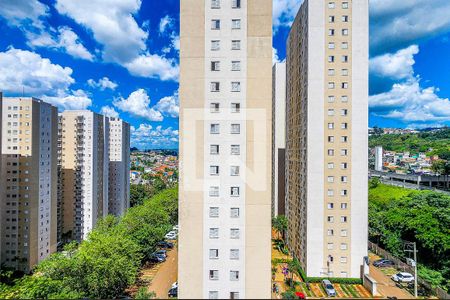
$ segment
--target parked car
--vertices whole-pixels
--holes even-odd
[[[162,241],[157,244],[157,245],[159,248],[166,249],[172,249],[174,246],[174,244],[170,242],[164,241]]]
[[[412,274],[405,272],[400,272],[398,273],[393,275],[391,278],[394,282],[403,283],[408,283],[414,281],[414,277]]]
[[[171,288],[178,288],[178,282],[175,282],[173,283]]]
[[[179,225],[175,225],[175,227],[174,225],[172,230],[177,231],[179,231]]]
[[[395,266],[395,263],[392,261],[388,259],[380,259],[373,262],[373,266],[381,268],[386,267],[391,267]]]
[[[332,284],[329,280],[325,279],[323,280],[322,281],[322,285],[326,292],[328,297],[336,297],[336,292]]]
[[[165,250],[159,250],[153,253],[157,256],[161,256],[165,258],[167,257],[167,251]]]
[[[150,262],[159,263],[163,262],[167,259],[165,257],[160,255],[156,255],[154,252],[150,257],[150,259],[149,257]]]
[[[172,287],[168,292],[168,298],[177,297],[178,297],[178,287]]]
[[[165,238],[169,240],[175,240],[177,236],[177,233],[175,231],[171,231],[165,235]]]

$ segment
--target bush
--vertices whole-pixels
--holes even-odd
[[[319,283],[323,281],[321,280],[328,279],[330,282],[334,283],[341,284],[362,284],[362,280],[358,278],[344,278],[326,277],[308,277],[306,281],[310,283]]]

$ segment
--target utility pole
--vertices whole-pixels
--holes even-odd
[[[407,252],[413,252],[413,261],[408,260],[408,264],[414,267],[414,295],[416,299],[418,296],[418,283],[417,264],[417,257],[416,242],[410,242],[404,241],[405,245],[406,246],[404,251]]]

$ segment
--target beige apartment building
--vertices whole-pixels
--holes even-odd
[[[108,186],[109,164],[109,123],[107,118],[99,114],[87,110],[79,111],[65,111],[59,115],[59,153],[60,183],[59,190],[60,214],[62,221],[60,225],[61,237],[63,241],[73,240],[80,241],[86,238],[88,233],[93,229],[99,219],[108,214]]]
[[[290,249],[300,261],[308,277],[361,277],[360,267],[367,252],[368,227],[367,196],[368,103],[368,0],[305,0],[292,26],[287,43],[287,92],[286,189],[287,215],[289,220],[288,241]]]
[[[27,272],[36,264],[47,257],[56,250],[57,243],[56,238],[57,223],[56,219],[57,197],[57,108],[35,98],[16,98],[4,97],[1,102],[1,161],[0,165],[1,207],[1,231],[0,235],[1,253],[1,263],[8,267]]]
[[[120,216],[124,214],[129,207],[130,193],[130,125],[118,118],[110,117],[109,120],[109,184],[108,213],[116,216]]]
[[[179,248],[179,298],[203,299],[271,298],[271,199],[272,71],[272,0],[182,0],[181,4],[180,23],[181,60],[180,85],[180,204],[179,219],[180,225]]]
[[[285,168],[286,128],[286,62],[280,62],[274,64],[272,71],[272,216],[285,215]]]

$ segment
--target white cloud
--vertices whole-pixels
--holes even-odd
[[[146,54],[139,56],[130,62],[124,65],[132,75],[144,77],[155,78],[159,78],[164,81],[169,80],[177,80],[179,73],[179,67],[174,60],[159,56],[155,54]]]
[[[435,87],[421,88],[419,83],[419,79],[414,78],[402,83],[398,83],[394,85],[390,91],[369,97],[369,102],[370,107],[374,115],[392,119],[397,119],[404,122],[425,122],[450,121],[450,101],[446,98],[441,98],[436,94],[439,90]]]
[[[415,64],[414,55],[419,54],[419,48],[417,45],[413,45],[407,48],[399,50],[395,54],[390,54],[390,53],[378,56],[370,59],[370,69],[371,75],[373,75],[385,78],[387,77],[396,80],[409,79],[414,76],[414,72],[413,65]]]
[[[416,0],[370,0],[370,7],[371,33],[371,49],[372,55],[393,51],[407,46],[420,40],[436,36],[443,33],[450,32],[450,1],[446,0],[434,0],[430,1]]]
[[[90,79],[87,81],[88,85],[94,88],[97,88],[103,91],[107,89],[114,90],[118,87],[118,84],[112,81],[107,77],[103,77],[96,82],[95,80],[91,79]]]
[[[272,56],[272,64],[274,64],[280,62],[279,56],[278,55],[278,51],[277,49],[273,47]]]
[[[119,116],[119,114],[113,107],[109,106],[103,106],[101,109],[100,114],[105,115],[103,116],[118,118]]]
[[[26,94],[37,95],[41,95],[45,94],[51,96],[63,94],[75,81],[72,77],[72,69],[68,67],[63,67],[53,63],[48,58],[43,58],[38,54],[29,51],[11,48],[4,52],[0,52],[0,89],[9,93],[20,93],[24,90]]]
[[[159,25],[159,31],[161,34],[165,32],[167,29],[172,27],[173,25],[174,20],[168,15],[164,16],[166,17],[161,18]]]
[[[68,54],[76,58],[84,59],[89,61],[93,61],[94,57],[84,46],[81,42],[77,34],[73,32],[71,28],[65,27],[60,27],[54,37],[48,32],[41,32],[37,34],[29,31],[26,34],[28,40],[27,44],[31,47],[45,47],[57,49],[61,49]]]
[[[127,112],[136,117],[142,118],[151,121],[162,121],[163,117],[161,113],[150,106],[150,98],[145,90],[139,89],[130,94],[128,98],[120,98],[113,101],[113,105],[123,112]]]
[[[165,115],[169,116],[173,118],[177,118],[179,115],[179,104],[178,93],[177,91],[174,95],[162,98],[159,101],[155,106],[154,108],[159,111],[164,115]]]
[[[172,48],[176,50],[177,51],[181,50],[180,49],[180,39],[179,35],[177,35],[174,31],[171,35],[171,44]]]
[[[303,0],[273,0],[273,25],[275,33],[278,29],[278,28],[283,26],[286,27],[290,27],[296,15]]]
[[[42,100],[52,104],[58,107],[62,110],[83,110],[88,108],[92,105],[92,101],[89,96],[85,91],[81,90],[76,90],[74,91],[69,91],[69,94],[63,92],[56,96],[42,96]]]
[[[42,28],[43,26],[41,18],[48,16],[49,7],[36,0],[7,0],[5,1],[1,1],[0,8],[0,16],[6,19],[8,23],[14,26],[27,25],[31,25],[37,28]]]
[[[134,146],[142,149],[147,148],[166,148],[170,147],[174,148],[177,147],[178,139],[178,130],[174,130],[172,127],[164,128],[162,126],[158,126],[155,128],[148,124],[140,124],[138,128],[131,126],[131,144]]]

